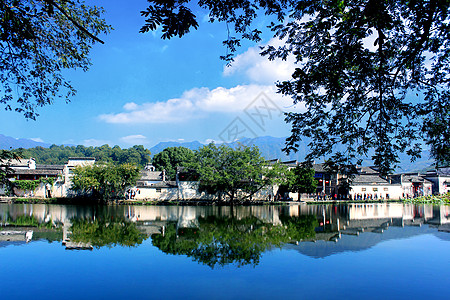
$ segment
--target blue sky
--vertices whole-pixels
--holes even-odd
[[[226,25],[221,23],[208,23],[204,12],[200,12],[200,28],[179,39],[160,40],[160,32],[143,34],[138,32],[144,21],[139,12],[148,6],[146,0],[135,0],[126,2],[115,0],[93,0],[86,3],[94,3],[106,9],[105,19],[116,29],[106,36],[100,36],[106,43],[94,45],[90,57],[93,64],[88,72],[70,70],[64,73],[78,91],[71,103],[58,102],[40,109],[37,121],[27,121],[19,113],[0,111],[1,134],[57,144],[81,144],[92,146],[107,144],[128,147],[139,143],[149,148],[161,141],[190,141],[231,140],[230,130],[249,137],[269,135],[279,137],[289,135],[289,126],[284,123],[281,111],[302,110],[291,105],[291,100],[275,93],[274,82],[278,79],[288,79],[293,67],[292,62],[270,62],[258,54],[259,49],[256,44],[245,43],[231,68],[227,68],[218,57],[227,53],[221,42],[227,37]],[[261,45],[270,42],[270,36],[266,36]],[[257,20],[262,27],[267,20]]]

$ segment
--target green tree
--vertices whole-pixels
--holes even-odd
[[[0,150],[0,186],[6,189],[7,192],[14,192],[13,188],[14,186],[13,182],[10,181],[9,178],[13,172],[13,171],[10,167],[12,159],[13,160],[15,160],[20,158],[18,154],[11,151],[4,150]]]
[[[177,167],[183,167],[193,162],[195,156],[193,151],[187,148],[183,147],[168,147],[153,157],[152,163],[157,169],[161,171],[164,169],[166,172],[166,176],[171,180],[175,180],[176,176]]]
[[[2,71],[0,75],[1,89],[0,103],[8,110],[14,110],[24,114],[25,118],[34,119],[39,115],[35,109],[53,103],[54,98],[63,98],[67,103],[76,92],[70,82],[64,78],[62,73],[64,69],[81,69],[86,71],[90,65],[90,61],[88,57],[92,45],[96,42],[103,42],[96,37],[103,33],[108,33],[111,28],[101,17],[103,9],[98,7],[85,5],[83,1],[79,0],[68,1],[64,0],[5,0],[0,2],[0,67]]]
[[[73,171],[73,175],[71,179],[72,183],[71,189],[76,195],[97,198],[104,201],[113,199],[122,198],[127,187],[135,185],[137,180],[139,177],[139,168],[131,164],[122,164],[118,165],[110,164],[98,164],[91,166],[82,166],[76,167]]]
[[[237,197],[239,193],[243,193],[245,198],[251,197],[255,193],[264,187],[272,184],[282,176],[277,167],[269,168],[265,160],[261,155],[257,147],[252,147],[240,146],[235,149],[225,145],[217,146],[213,144],[209,144],[196,151],[196,159],[190,167],[195,170],[199,177],[199,188],[213,194],[218,194],[219,198],[226,194],[230,199],[231,205]]]
[[[108,145],[104,145],[99,147],[86,147],[82,145],[74,146],[52,145],[48,148],[38,147],[27,149],[12,150],[15,152],[20,152],[22,157],[31,157],[35,158],[38,164],[66,164],[70,156],[71,157],[93,157],[100,162],[113,162],[119,164],[129,163],[144,166],[150,161],[150,151],[141,145],[137,146],[137,145],[127,149],[121,149],[118,145],[112,148]]]
[[[276,84],[280,93],[292,97],[294,103],[305,105],[307,111],[300,113],[286,113],[286,121],[292,125],[291,135],[286,142],[285,151],[296,151],[303,136],[311,138],[309,158],[330,156],[334,159],[345,158],[341,162],[345,164],[354,163],[363,157],[370,156],[383,175],[389,173],[397,165],[399,153],[406,152],[413,160],[421,155],[423,139],[431,148],[431,152],[438,165],[450,164],[450,114],[449,70],[450,44],[449,0],[406,1],[402,0],[301,1],[287,0],[247,0],[193,1],[183,0],[167,1],[151,0],[147,9],[141,12],[146,19],[141,32],[162,28],[162,38],[181,37],[192,28],[198,28],[197,16],[193,12],[191,2],[196,2],[199,7],[206,10],[211,21],[227,22],[228,37],[224,42],[230,53],[222,58],[230,63],[242,39],[259,42],[264,29],[255,19],[260,15],[271,16],[273,21],[268,26],[273,35],[283,41],[280,47],[269,45],[263,48],[261,54],[271,59],[286,59],[289,55],[297,61],[291,78],[281,78]]]
[[[298,200],[300,201],[301,197],[301,193],[312,193],[316,192],[317,185],[317,181],[314,177],[315,173],[314,169],[307,165],[298,165],[294,168],[290,169],[286,176],[288,189],[290,191],[298,193]]]

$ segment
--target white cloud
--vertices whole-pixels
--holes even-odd
[[[183,93],[180,98],[170,99],[164,102],[144,103],[139,105],[133,102],[127,103],[123,106],[124,111],[117,113],[103,114],[99,116],[99,119],[107,123],[122,124],[128,124],[147,123],[156,124],[181,122],[205,117],[210,113],[232,113],[237,114],[243,111],[257,101],[262,93],[272,102],[283,111],[297,111],[300,109],[293,107],[291,98],[284,97],[276,92],[276,87],[272,85],[240,85],[228,89],[223,87],[219,87],[211,90],[207,88],[194,88]]]
[[[147,103],[139,105],[132,103],[128,103],[124,105],[125,112],[120,113],[104,114],[100,115],[99,119],[108,123],[126,124],[133,123],[161,123],[178,122],[186,119],[186,116],[191,116],[194,109],[192,102],[187,99],[171,99],[165,102]]]
[[[86,146],[91,146],[96,147],[101,146],[106,144],[111,145],[111,141],[106,140],[92,139],[87,139],[83,141],[82,144]]]
[[[236,56],[234,61],[230,67],[224,67],[223,74],[225,76],[229,76],[237,74],[244,74],[250,81],[262,84],[272,84],[277,81],[287,80],[290,79],[295,67],[295,60],[291,55],[286,60],[276,59],[271,61],[265,56],[260,55],[261,49],[257,46],[250,48],[245,52]],[[267,44],[277,47],[283,44],[278,38],[272,38]]]
[[[120,138],[121,141],[127,144],[134,145],[138,145],[147,143],[148,141],[147,137],[143,135],[139,135],[131,135]]]
[[[30,138],[30,140],[37,142],[44,143],[44,140],[40,138]]]
[[[128,102],[130,103],[126,103],[123,107],[125,110],[130,111],[135,110],[139,107],[138,106],[137,104],[133,102]]]

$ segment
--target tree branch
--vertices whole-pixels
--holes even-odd
[[[77,22],[62,8],[57,4],[56,4],[54,0],[45,0],[55,7],[73,24],[81,31],[83,32],[96,41],[102,44],[104,44],[104,42],[100,39],[92,34],[85,28],[82,26]]]

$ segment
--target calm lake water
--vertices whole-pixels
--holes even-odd
[[[0,260],[0,294],[2,299],[84,299],[88,298],[105,299],[320,299],[415,299],[448,298],[450,279],[450,206],[408,205],[390,203],[386,204],[313,205],[228,207],[158,206],[89,206],[0,204]]]

